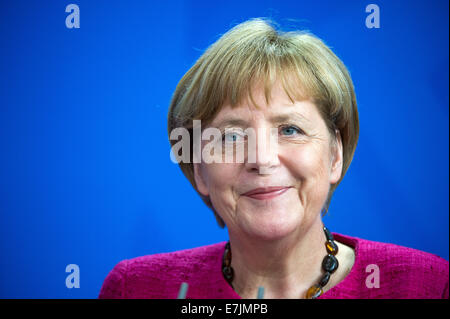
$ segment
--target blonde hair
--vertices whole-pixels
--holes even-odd
[[[270,101],[272,87],[276,80],[280,82],[286,94],[292,102],[310,99],[314,102],[326,124],[331,135],[335,138],[337,129],[342,139],[343,151],[343,164],[341,179],[331,186],[324,208],[327,212],[334,191],[344,176],[353,158],[359,135],[359,124],[356,99],[353,84],[348,71],[342,62],[319,38],[305,31],[284,32],[276,30],[271,21],[259,18],[249,20],[235,26],[209,47],[183,77],[178,84],[171,100],[168,116],[168,130],[169,136],[174,128],[183,127],[189,130],[191,139],[191,154],[189,163],[179,162],[180,168],[207,205],[212,209],[220,227],[225,227],[224,222],[216,212],[209,199],[198,192],[194,177],[192,150],[192,127],[194,119],[202,121],[202,125],[208,125],[226,103],[234,107],[241,103],[244,98],[248,98],[255,105],[251,90],[257,85],[263,85],[266,102]],[[172,147],[177,141],[170,140]]]

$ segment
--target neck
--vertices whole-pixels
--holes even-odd
[[[323,225],[319,216],[314,223],[305,230],[300,230],[296,233],[278,240],[264,241],[252,239],[244,236],[238,238],[230,233],[230,242],[232,254],[232,266],[235,272],[233,287],[242,298],[256,298],[259,285],[265,289],[264,298],[301,298],[305,296],[306,292],[312,285],[316,284],[322,275],[321,264],[326,252],[325,243],[326,239],[323,230]]]

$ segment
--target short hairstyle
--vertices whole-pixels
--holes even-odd
[[[240,104],[244,98],[249,98],[255,105],[251,90],[257,85],[263,85],[266,102],[270,102],[272,85],[279,80],[283,89],[292,102],[310,99],[317,107],[332,137],[336,138],[336,130],[340,132],[343,148],[343,164],[341,179],[331,186],[323,210],[327,212],[333,193],[345,174],[352,160],[357,144],[359,132],[359,123],[356,98],[352,81],[348,71],[343,63],[321,39],[306,31],[295,31],[285,32],[278,30],[270,20],[258,18],[246,21],[233,27],[208,48],[182,78],[178,84],[172,98],[168,114],[168,127],[169,139],[172,146],[178,141],[170,140],[170,134],[174,128],[183,127],[189,131],[191,142],[189,163],[179,162],[181,170],[204,201],[213,211],[220,227],[225,227],[224,222],[214,209],[209,198],[204,196],[198,191],[194,177],[193,156],[193,120],[200,120],[208,126],[224,105],[228,104],[234,107]]]

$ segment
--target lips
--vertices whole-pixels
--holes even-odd
[[[286,192],[290,187],[266,187],[262,188],[257,188],[243,194],[241,195],[244,196],[249,197],[255,199],[262,200],[271,199],[279,196]]]

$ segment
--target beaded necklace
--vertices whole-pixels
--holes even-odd
[[[334,240],[332,233],[324,226],[323,228],[326,238],[325,246],[327,253],[322,262],[322,268],[325,272],[321,279],[320,279],[318,283],[309,288],[306,294],[306,299],[315,299],[322,295],[323,291],[323,287],[328,283],[331,276],[337,269],[339,265],[337,258],[335,257],[338,252],[338,247]],[[224,253],[223,257],[222,268],[222,272],[224,277],[228,283],[232,286],[232,282],[234,278],[234,271],[231,265],[231,254],[230,243],[229,240],[226,244]]]

